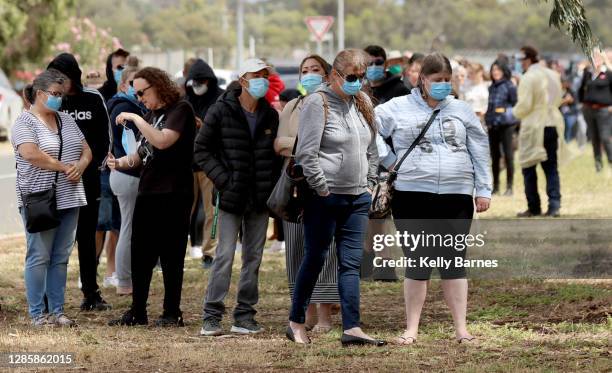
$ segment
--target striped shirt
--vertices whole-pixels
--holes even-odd
[[[36,167],[20,156],[18,149],[20,145],[26,143],[32,143],[37,145],[41,151],[57,159],[59,154],[60,141],[58,133],[51,131],[40,119],[30,112],[24,111],[17,119],[12,129],[11,140],[15,155],[17,166],[17,178],[16,187],[18,206],[22,208],[22,201],[21,194],[27,194],[50,189],[54,181],[56,172]],[[82,153],[84,136],[71,116],[58,111],[62,123],[61,128],[63,145],[62,149],[61,162],[66,164],[77,162],[80,158]],[[56,194],[56,201],[58,210],[83,206],[87,204],[82,179],[77,183],[70,182],[64,173],[59,172]]]

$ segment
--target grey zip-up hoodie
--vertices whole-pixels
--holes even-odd
[[[338,95],[327,85],[323,85],[317,91],[306,98],[299,118],[298,141],[296,153],[296,160],[303,168],[304,174],[310,187],[320,194],[330,193],[356,195],[366,192],[367,188],[373,188],[377,181],[378,156],[375,133],[371,130],[366,120],[358,110],[353,99],[347,102]],[[327,122],[325,123],[324,103],[321,93],[326,95],[328,103]]]

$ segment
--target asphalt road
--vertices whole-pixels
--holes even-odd
[[[17,202],[15,188],[15,180],[16,174],[14,157],[9,148],[4,147],[0,152],[0,236],[10,234],[23,233],[23,225],[17,209]]]

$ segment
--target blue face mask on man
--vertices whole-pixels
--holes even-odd
[[[49,109],[55,112],[56,112],[60,109],[62,102],[62,97],[60,96],[54,96],[47,93],[47,99],[44,105]]]
[[[263,98],[266,94],[269,88],[269,80],[266,78],[253,78],[248,80],[249,84],[247,91],[253,98],[258,99]]]
[[[123,71],[123,69],[116,69],[118,70],[114,70],[113,75],[114,73],[114,78],[115,82],[119,85],[121,82],[122,75]]]
[[[441,101],[445,99],[449,95],[451,94],[452,90],[452,86],[450,82],[431,82],[429,91],[428,93],[430,97],[437,101]]]
[[[302,76],[300,80],[300,83],[305,90],[309,94],[313,92],[322,84],[323,78],[320,74],[312,73],[307,73]]]
[[[380,65],[372,65],[367,67],[366,72],[366,78],[370,81],[378,81],[383,79],[385,70],[384,66]]]

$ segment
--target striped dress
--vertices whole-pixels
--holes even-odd
[[[37,117],[28,110],[20,114],[12,128],[11,140],[15,155],[17,166],[17,178],[16,187],[18,206],[22,208],[22,199],[21,195],[46,190],[51,187],[55,179],[56,172],[36,167],[20,156],[17,148],[24,143],[32,143],[37,145],[41,151],[56,159],[58,158],[60,142],[58,133],[52,131]],[[75,163],[80,159],[83,149],[84,136],[71,116],[62,112],[58,112],[61,122],[61,129],[63,146],[61,159],[62,163]],[[82,179],[77,183],[70,182],[64,173],[59,172],[56,193],[57,210],[62,210],[87,205]]]
[[[335,304],[340,303],[338,289],[337,276],[338,268],[335,241],[332,240],[324,265],[314,289],[310,301],[311,304],[324,303],[331,303]],[[304,237],[303,224],[299,224],[283,221],[283,225],[285,237],[286,253],[286,264],[289,288],[292,299],[296,279],[304,254]]]

